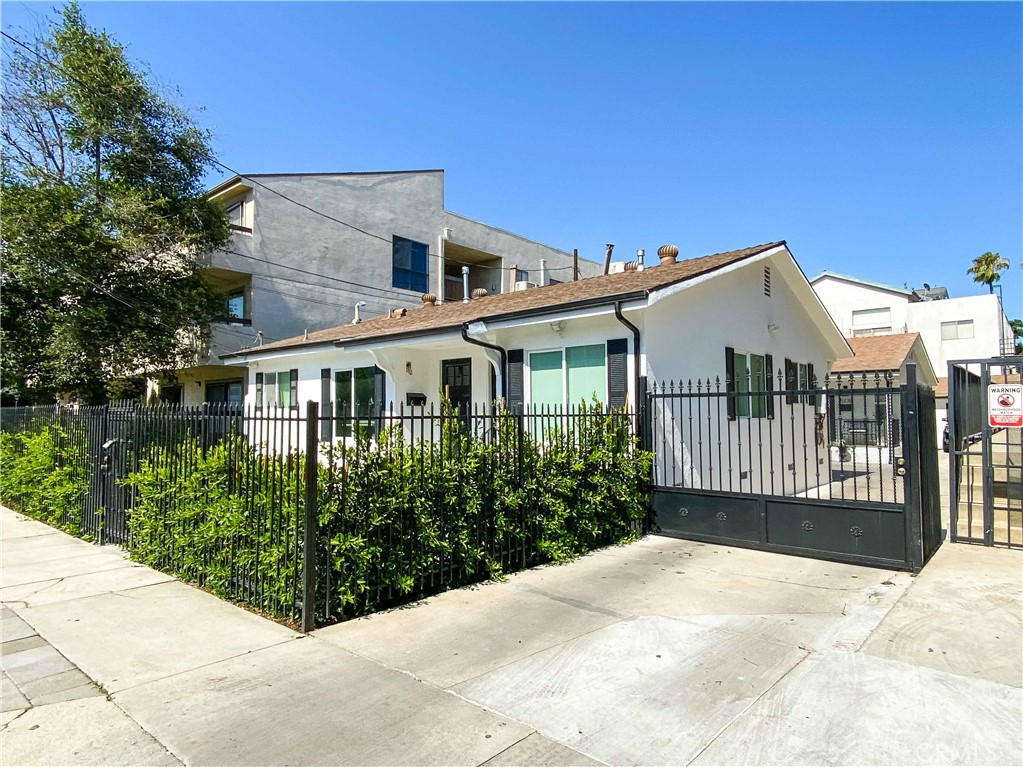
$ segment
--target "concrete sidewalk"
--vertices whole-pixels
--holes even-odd
[[[920,576],[653,537],[628,546],[599,551],[570,564],[519,573],[505,582],[449,592],[422,603],[301,635],[123,558],[118,549],[94,547],[3,509],[2,532],[3,679],[2,764],[189,764],[570,765],[617,764],[1018,764],[1023,762],[1023,553],[945,545]]]

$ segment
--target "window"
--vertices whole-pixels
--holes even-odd
[[[860,310],[854,310],[852,313],[852,322],[854,326],[867,327],[886,325],[891,325],[891,311],[889,307],[879,308]]]
[[[974,338],[974,321],[972,320],[965,320],[946,322],[941,323],[941,336],[942,340],[948,340],[967,339]]]
[[[534,352],[529,355],[530,371],[530,402],[534,409],[546,407],[558,409],[568,406],[577,406],[581,403],[591,403],[594,397],[601,403],[607,403],[606,347],[603,343],[584,346],[568,347],[563,350]]]
[[[229,325],[248,325],[250,322],[247,317],[247,312],[245,290],[239,289],[228,294],[226,301],[226,319]]]
[[[733,351],[734,389],[737,395],[735,399],[735,415],[739,417],[762,418],[768,416],[768,399],[766,395],[750,396],[750,392],[759,393],[767,391],[768,385],[766,372],[768,367],[765,356],[741,351]]]
[[[889,325],[888,327],[864,328],[853,328],[852,337],[875,336],[891,333],[892,329]]]
[[[335,371],[335,419],[337,423],[337,436],[352,437],[354,424],[357,433],[372,436],[375,432],[380,403],[376,401],[376,389],[377,369],[373,367],[365,367],[352,370]]]
[[[247,223],[246,214],[246,208],[249,203],[245,200],[239,200],[228,205],[225,210],[228,220],[230,228],[234,231],[239,231],[245,233],[251,233],[251,229]]]
[[[566,361],[566,373],[567,405],[577,405],[582,402],[590,404],[594,396],[602,403],[606,403],[605,345],[600,344],[567,348],[565,353]]]
[[[394,235],[392,247],[392,287],[427,293],[429,272],[428,263],[428,245]]]
[[[256,393],[255,400],[257,409],[262,407],[271,408],[275,407],[297,409],[298,405],[297,387],[298,383],[298,372],[296,368],[288,371],[261,373],[256,373]]]
[[[516,269],[515,277],[515,281],[522,282],[529,281],[529,271],[521,269]]]

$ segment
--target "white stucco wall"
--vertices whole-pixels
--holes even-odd
[[[786,281],[799,274],[786,254],[768,262],[757,262],[673,294],[640,309],[640,302],[625,307],[625,316],[640,328],[642,339],[641,371],[654,380],[720,379],[724,391],[725,347],[772,355],[776,372],[786,359],[814,365],[817,376],[822,379],[835,355],[821,329],[815,325],[805,306],[808,288],[801,299]],[[747,491],[799,492],[816,483],[817,472],[827,477],[827,446],[816,444],[815,407],[809,403],[787,404],[778,397],[774,418],[726,418],[725,400],[721,397],[710,411],[706,399],[691,403],[699,411],[694,425],[686,409],[689,403],[678,400],[654,414],[664,433],[676,438],[676,455],[665,457],[661,463],[692,466],[691,478],[661,476],[666,483]],[[387,371],[386,397],[389,409],[400,410],[408,392],[423,393],[438,408],[442,360],[471,358],[473,401],[485,408],[490,394],[490,369],[498,359],[498,354],[467,343],[454,330],[445,336],[378,343],[373,349],[329,347],[256,358],[249,363],[248,405],[254,404],[255,373],[299,369],[298,399],[320,401],[320,369],[337,370],[376,365]],[[530,353],[606,342],[611,339],[627,339],[629,354],[628,378],[631,391],[635,365],[632,333],[614,317],[612,306],[538,317],[509,326],[491,325],[480,338],[508,349],[523,349],[525,402],[531,399]],[[764,265],[773,268],[771,297],[764,296]],[[733,456],[731,475],[722,466],[722,457]],[[630,391],[630,407],[635,407],[634,392]]]
[[[854,324],[853,311],[890,308],[891,328],[892,333],[912,332],[914,328],[907,328],[909,313],[909,295],[851,282],[829,276],[825,276],[813,284],[814,289],[842,333],[847,337],[853,337],[855,329],[869,327],[869,325]]]
[[[719,380],[724,391],[726,347],[761,355],[772,355],[776,375],[786,359],[813,364],[818,382],[822,381],[834,356],[821,330],[812,321],[784,275],[795,280],[787,256],[770,260],[773,274],[771,296],[764,296],[763,263],[756,263],[687,290],[652,307],[646,318],[646,352],[650,376],[657,381]],[[692,477],[668,470],[661,480],[699,487],[742,491],[799,492],[815,484],[816,468],[827,478],[826,445],[817,446],[814,406],[805,403],[788,404],[776,397],[774,419],[737,417],[733,422],[717,416],[726,413],[725,399],[673,399],[674,407],[653,415],[666,423],[661,429],[684,437],[692,467]],[[675,455],[675,466],[685,463],[686,457]],[[713,405],[708,424],[708,403]],[[730,463],[734,471],[721,470]],[[690,422],[690,403],[694,420]]]
[[[919,332],[937,377],[946,377],[948,360],[995,357],[1001,354],[1001,340],[1012,338],[1012,332],[996,295],[989,294],[939,300],[910,302],[909,296],[828,276],[824,276],[814,283],[814,289],[842,332],[847,336],[855,336],[855,330],[866,326],[853,324],[853,311],[860,310],[890,308],[892,333]],[[941,323],[959,320],[974,320],[974,338],[941,340]]]
[[[989,358],[1001,355],[1001,338],[1011,339],[1013,334],[996,295],[988,294],[910,304],[908,308],[908,319],[911,331],[919,332],[933,364],[937,376],[944,378],[947,374],[949,360]],[[941,323],[972,319],[974,330],[974,338],[941,340]]]

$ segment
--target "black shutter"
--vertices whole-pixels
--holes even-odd
[[[609,406],[613,408],[621,408],[626,406],[628,393],[628,339],[609,339],[606,345],[606,358]]]
[[[774,378],[775,374],[773,368],[773,357],[769,354],[765,356],[765,389],[767,393],[767,406],[766,410],[768,418],[774,418],[775,414],[775,405],[773,393],[774,391]]]
[[[319,418],[320,416],[320,441],[330,441],[332,437],[331,386],[331,368],[323,368],[321,371],[321,400]]]
[[[731,421],[736,419],[736,401],[735,396],[736,390],[736,386],[734,366],[734,348],[726,346],[725,350],[726,392],[727,418]]]
[[[384,413],[386,404],[385,399],[386,390],[385,385],[386,380],[384,371],[378,367],[374,367],[374,398],[377,404],[376,415],[381,415]]]
[[[798,402],[798,395],[794,393],[798,386],[798,369],[797,364],[786,358],[784,362],[784,368],[786,395],[786,404],[793,404]]]
[[[264,392],[264,373],[256,373],[255,378],[255,409],[259,410],[262,409]]]
[[[524,408],[524,352],[520,349],[507,351],[508,365],[508,380],[507,384],[508,398],[507,406],[510,412],[517,414],[522,413]]]
[[[807,370],[808,388],[814,391],[817,387],[814,372],[814,367],[812,363],[807,363]],[[808,395],[808,402],[816,408],[819,403],[818,397],[815,390],[812,394]]]
[[[291,408],[297,410],[299,409],[298,395],[298,369],[291,369],[289,372],[290,396]]]

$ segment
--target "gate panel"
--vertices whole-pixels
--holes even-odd
[[[749,543],[761,542],[761,519],[760,504],[756,498],[735,495],[705,494],[682,491],[666,491],[654,493],[653,504],[658,524],[665,532],[683,536],[715,541],[745,541]]]
[[[906,550],[904,508],[897,506],[889,508],[839,507],[832,504],[786,501],[770,499],[765,501],[767,525],[767,542],[774,545],[818,554],[853,555],[860,561],[875,560],[877,564],[894,564],[904,561]]]
[[[951,361],[949,365],[948,435],[950,518],[950,536],[953,541],[994,546],[1023,547],[1023,429],[992,427],[989,421],[988,388],[990,384],[1023,384],[1023,356]]]
[[[646,394],[645,443],[654,453],[652,505],[656,533],[841,561],[917,571],[940,541],[936,486],[936,455],[933,428],[923,436],[918,426],[923,417],[934,420],[932,391],[916,385],[914,365],[907,365],[907,383],[896,387],[890,374],[856,374],[826,379],[823,387],[804,379],[800,366],[786,364],[792,374],[787,378],[782,370],[775,380],[757,379],[755,371],[746,371],[746,380],[654,385]],[[934,509],[929,528],[922,532],[922,508]]]

